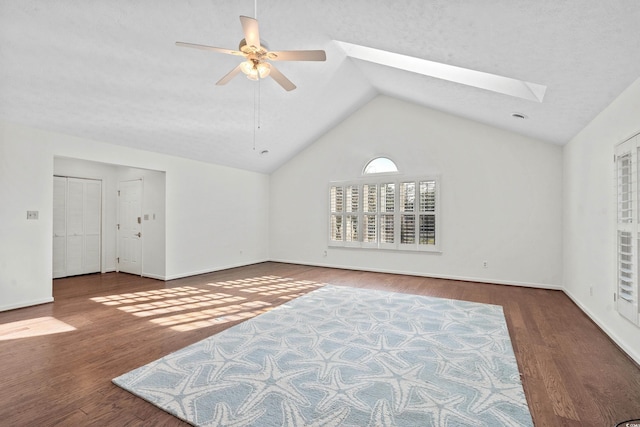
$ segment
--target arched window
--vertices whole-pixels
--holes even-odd
[[[398,169],[395,163],[390,159],[386,157],[378,157],[373,159],[367,163],[363,170],[364,175],[381,173],[398,172]]]

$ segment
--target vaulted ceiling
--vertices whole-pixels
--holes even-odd
[[[327,62],[278,62],[277,66],[298,88],[287,93],[270,78],[256,84],[240,75],[223,87],[214,84],[239,63],[239,57],[174,46],[179,41],[236,49],[243,36],[239,15],[255,15],[256,4],[253,0],[139,0],[0,0],[0,119],[95,140],[266,173],[270,173],[378,94],[388,95],[552,143],[565,144],[640,75],[640,3],[636,0],[491,0],[487,1],[265,0],[256,2],[261,38],[274,50],[325,49]],[[543,102],[527,100],[349,57],[336,40],[536,83],[547,87]],[[512,118],[514,111],[528,116],[526,120]]]

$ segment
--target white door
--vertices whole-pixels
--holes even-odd
[[[67,226],[66,247],[67,251],[66,256],[66,276],[84,274],[84,184],[82,180],[69,178],[67,184]]]
[[[91,180],[85,180],[84,185],[84,206],[83,210],[84,218],[84,261],[83,266],[85,273],[98,272],[101,270],[101,200],[102,196],[101,189],[101,181]]]
[[[75,275],[101,272],[101,208],[102,196],[101,192],[102,182],[97,180],[61,177],[54,177],[53,224],[53,277],[56,278]]]
[[[63,177],[54,177],[53,202],[53,278],[58,278],[66,276],[66,193],[67,179]]]
[[[117,267],[118,271],[139,275],[142,273],[142,247],[141,243],[142,237],[142,180],[134,180],[132,181],[122,181],[119,186],[118,233],[118,260]]]

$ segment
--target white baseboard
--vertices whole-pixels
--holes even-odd
[[[619,338],[616,333],[612,331],[593,313],[567,290],[563,288],[563,291],[572,301],[575,304],[613,341],[623,351],[640,366],[640,355],[626,345],[624,341]]]
[[[54,297],[49,297],[47,298],[40,299],[29,301],[23,302],[15,304],[0,306],[0,312],[5,311],[33,306],[48,303],[54,302]]]
[[[143,277],[150,278],[163,281],[167,281],[166,276],[162,275],[158,275],[151,273],[146,273],[144,272],[140,275]]]
[[[557,285],[533,283],[529,282],[525,282],[509,281],[484,278],[435,274],[420,272],[403,271],[390,269],[353,267],[336,265],[325,263],[314,263],[285,260],[270,259],[271,262],[278,262],[299,265],[306,265],[356,271],[367,271],[371,272],[395,274],[423,277],[463,281],[514,286],[518,286],[554,290],[564,290],[561,286]]]
[[[180,273],[166,276],[164,280],[168,281],[176,279],[210,273],[228,269],[242,267],[261,263],[270,261],[267,258],[262,260],[254,260],[249,262],[241,263],[237,263],[221,266],[214,267],[209,269],[184,273]]]

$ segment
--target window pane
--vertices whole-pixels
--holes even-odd
[[[415,182],[405,182],[400,184],[400,210],[403,212],[414,212],[415,196]]]
[[[394,243],[394,215],[380,215],[380,243]]]
[[[364,212],[369,212],[373,213],[377,212],[377,185],[373,184],[364,184],[363,187],[363,192]]]
[[[336,241],[343,241],[343,215],[331,215],[331,240]]]
[[[401,239],[400,243],[407,244],[411,244],[415,243],[415,215],[401,215],[401,226],[400,235]]]
[[[435,181],[420,181],[420,212],[435,212],[436,195],[435,188]]]
[[[420,215],[419,236],[419,244],[434,245],[436,244],[435,217],[435,215]]]
[[[363,218],[364,222],[363,227],[363,242],[372,243],[377,242],[376,223],[376,215],[364,215]]]
[[[330,197],[331,201],[331,212],[343,212],[343,188],[335,186],[331,188],[331,193]]]
[[[359,196],[358,186],[346,186],[346,197],[345,204],[346,212],[358,212]]]
[[[380,208],[381,212],[395,212],[395,183],[389,183],[387,184],[381,184],[380,189]]]
[[[358,241],[358,215],[346,215],[346,221],[345,240],[350,242],[354,241]]]
[[[380,157],[372,160],[365,166],[363,174],[369,174],[391,172],[396,172],[398,171],[397,167],[393,161],[388,158],[384,157]]]

